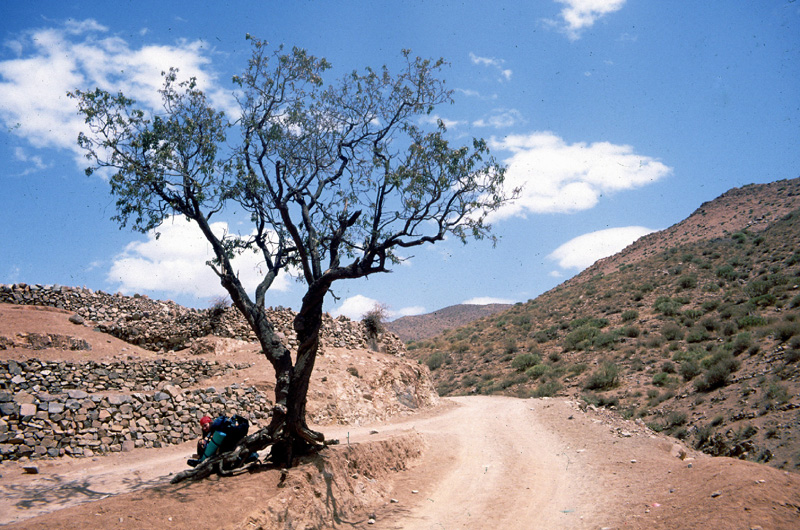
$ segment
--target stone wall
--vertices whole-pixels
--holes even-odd
[[[255,389],[234,385],[224,388],[190,389],[200,381],[242,367],[201,360],[183,361],[164,360],[113,362],[48,362],[31,359],[24,362],[0,360],[0,460],[64,455],[83,456],[179,443],[199,437],[198,419],[204,415],[215,416],[249,411],[251,423],[267,419],[271,407],[270,400]],[[138,346],[155,351],[179,350],[190,347],[203,348],[201,338],[210,335],[251,341],[256,339],[236,309],[223,307],[200,310],[183,307],[171,301],[157,301],[141,295],[126,296],[83,288],[20,284],[0,285],[0,303],[57,307],[74,313],[70,320],[78,324],[88,325]],[[387,332],[373,341],[368,338],[364,324],[341,317],[334,319],[326,314],[323,319],[321,354],[328,348],[366,349],[371,347],[400,357],[405,354],[404,346],[396,335]],[[13,338],[0,338],[0,350],[10,347],[88,349],[89,345],[52,334],[19,334]],[[292,326],[294,312],[281,308],[269,308],[267,312],[279,338],[291,349],[296,349],[297,341]]]
[[[167,444],[177,444],[200,437],[198,419],[205,415],[213,417],[238,413],[245,415],[254,424],[267,420],[272,402],[256,388],[233,385],[223,388],[189,389],[197,380],[223,374],[240,367],[199,360],[185,361],[95,362],[77,363],[32,361],[0,361],[0,460],[13,460],[25,457],[90,456],[99,453],[127,451],[137,447],[160,447]]]
[[[125,341],[153,351],[185,349],[196,339],[209,335],[253,341],[255,337],[241,314],[233,307],[220,307],[200,310],[181,306],[171,301],[157,301],[143,295],[127,296],[74,287],[19,284],[8,285],[0,284],[0,303],[48,306],[72,311],[88,324]],[[324,314],[321,341],[322,354],[327,347],[360,348],[375,347],[389,354],[404,355],[405,350],[402,341],[394,333],[384,333],[375,341],[370,341],[363,323],[352,321],[344,317],[333,318]],[[291,349],[296,349],[297,343],[292,324],[295,314],[291,310],[280,308],[268,308],[267,313],[280,339]]]

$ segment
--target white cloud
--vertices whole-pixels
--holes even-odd
[[[405,316],[413,316],[427,313],[425,307],[421,306],[408,306],[410,307],[402,308],[397,311],[390,311],[390,319],[399,318]]]
[[[221,287],[219,279],[206,263],[213,258],[213,252],[196,224],[178,216],[165,221],[158,229],[161,235],[157,239],[154,230],[147,234],[147,240],[129,243],[121,254],[115,257],[107,276],[108,281],[119,286],[118,290],[126,294],[145,291],[160,291],[180,295],[191,295],[197,298],[207,298],[225,295],[226,291]],[[253,294],[265,271],[263,259],[257,254],[247,252],[233,259],[233,265],[246,289]],[[270,290],[287,291],[291,287],[288,274],[280,273]],[[218,237],[228,232],[227,223],[219,222],[211,225],[214,232]]]
[[[602,230],[589,233],[577,237],[560,246],[550,254],[547,258],[557,261],[560,267],[564,269],[575,269],[582,270],[590,266],[599,259],[613,255],[620,251],[641,237],[654,231],[648,228],[639,226],[630,226]]]
[[[373,309],[374,307],[380,303],[376,300],[360,295],[357,295],[344,299],[341,305],[331,311],[332,317],[337,317],[343,315],[353,320],[359,320],[363,318],[364,314]]]
[[[359,294],[348,298],[344,299],[340,305],[331,311],[332,317],[337,317],[343,315],[352,320],[361,320],[365,314],[381,304],[376,300]],[[391,320],[405,316],[411,316],[425,313],[425,308],[421,306],[411,306],[397,310],[388,309],[384,307],[387,319]]]
[[[133,50],[123,38],[109,35],[107,29],[93,20],[68,21],[61,26],[32,30],[5,44],[16,53],[16,58],[0,62],[0,122],[38,148],[55,147],[69,150],[82,155],[75,139],[84,126],[83,120],[76,112],[76,103],[65,94],[76,89],[88,90],[98,87],[114,93],[121,91],[141,104],[150,107],[160,107],[160,97],[156,90],[162,86],[161,72],[173,66],[180,69],[180,78],[197,77],[199,86],[206,90],[212,103],[227,112],[235,111],[235,102],[231,95],[217,86],[215,77],[208,69],[210,61],[201,41],[180,41],[170,46],[145,46]],[[80,156],[75,156],[82,167],[86,161]]]
[[[499,75],[498,82],[510,81],[513,74],[512,70],[503,68],[505,61],[501,59],[482,57],[470,52],[469,56],[472,63],[477,65],[490,67],[496,70]]]
[[[500,141],[492,140],[492,148],[511,151],[513,155],[505,161],[508,165],[506,183],[509,188],[522,187],[522,192],[518,200],[492,215],[495,220],[513,216],[523,216],[529,213],[571,213],[589,209],[595,206],[602,195],[641,187],[656,182],[670,173],[672,169],[656,159],[635,153],[633,147],[605,142],[569,144],[551,132],[535,132],[527,135],[511,135]]]
[[[559,3],[565,5],[560,14],[563,21],[562,29],[571,41],[579,39],[582,31],[587,28],[592,26],[598,19],[604,16],[617,11],[622,8],[626,0],[555,0]]]
[[[493,297],[476,297],[465,301],[461,304],[470,305],[478,305],[501,304],[514,304],[515,301],[508,299],[499,298]]]
[[[507,128],[524,122],[521,113],[515,109],[494,109],[491,115],[473,122],[473,126],[479,127]]]

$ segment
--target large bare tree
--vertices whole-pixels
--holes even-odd
[[[463,241],[493,237],[485,216],[513,197],[503,189],[505,168],[493,159],[484,140],[474,139],[469,146],[450,146],[443,123],[428,119],[435,108],[452,100],[440,75],[445,62],[414,58],[404,50],[402,71],[392,74],[388,69],[356,71],[328,85],[322,81],[330,63],[297,48],[268,53],[266,43],[249,37],[253,51],[244,74],[234,77],[241,113],[233,122],[212,107],[193,79],[179,82],[176,69],[164,74],[163,108],[154,113],[137,107],[133,99],[98,89],[71,93],[88,125],[88,134],[81,134],[78,140],[91,164],[86,173],[101,169],[110,172],[110,191],[117,198],[115,220],[140,232],[156,230],[165,219],[179,214],[196,223],[209,242],[215,257],[210,264],[237,308],[248,321],[276,375],[275,401],[269,426],[247,437],[234,452],[211,460],[177,478],[206,476],[220,459],[235,462],[241,455],[270,446],[273,460],[291,466],[293,457],[324,446],[324,435],[309,428],[306,422],[307,392],[319,345],[324,300],[334,282],[388,271],[406,249],[443,240],[449,233]],[[277,337],[264,309],[267,292],[279,273],[289,270],[300,276],[307,289],[293,324],[299,344],[294,363],[289,349]],[[243,287],[230,260],[245,250],[259,252],[266,271],[253,296]],[[249,214],[254,229],[248,235],[214,234],[210,221],[228,208],[244,209]]]

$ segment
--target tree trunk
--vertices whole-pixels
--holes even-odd
[[[309,428],[306,421],[306,408],[309,385],[319,347],[319,340],[322,323],[322,306],[327,288],[311,288],[304,297],[302,306],[294,321],[294,327],[298,341],[298,350],[288,389],[286,412],[283,418],[273,417],[272,426],[277,430],[283,424],[283,432],[273,444],[272,459],[290,468],[294,457],[324,447],[324,435]]]
[[[235,467],[252,453],[271,446],[270,458],[274,463],[282,467],[292,467],[295,457],[317,450],[325,446],[324,435],[309,428],[306,422],[306,404],[310,380],[319,346],[319,340],[322,323],[322,306],[328,286],[309,288],[303,300],[302,308],[293,321],[299,344],[296,361],[292,364],[290,352],[275,336],[274,330],[263,309],[257,307],[240,296],[233,296],[235,305],[245,315],[276,375],[275,402],[272,412],[272,420],[268,426],[246,437],[234,451],[213,457],[199,464],[196,468],[179,473],[172,479],[173,483],[188,479],[203,479],[223,467]],[[233,290],[229,289],[230,294],[240,294]]]

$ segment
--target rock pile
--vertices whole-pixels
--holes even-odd
[[[209,309],[200,310],[181,306],[171,301],[153,300],[144,295],[125,296],[118,293],[113,295],[92,289],[58,286],[20,284],[0,285],[0,302],[24,305],[50,306],[75,312],[79,317],[72,321],[87,324],[128,342],[153,351],[168,350],[181,350],[188,347],[192,340],[209,335],[253,341],[255,337],[243,317],[235,308],[218,305]],[[384,333],[375,340],[370,340],[365,325],[342,317],[334,319],[326,314],[323,318],[321,344],[322,354],[327,347],[354,348],[372,347],[393,355],[403,355],[405,351],[402,341],[393,333]],[[295,315],[291,310],[280,308],[266,310],[279,338],[291,349],[296,349],[297,343],[292,324]]]
[[[197,379],[223,373],[236,367],[222,365],[213,361],[152,361],[133,363],[59,363],[30,360],[25,362],[0,361],[0,425],[0,461],[18,459],[22,457],[91,456],[97,453],[128,451],[138,447],[158,447],[168,444],[176,444],[199,437],[200,432],[197,420],[204,415],[214,417],[224,414],[242,413],[254,424],[269,417],[271,401],[254,387],[243,387],[236,384],[223,388],[188,389]]]

